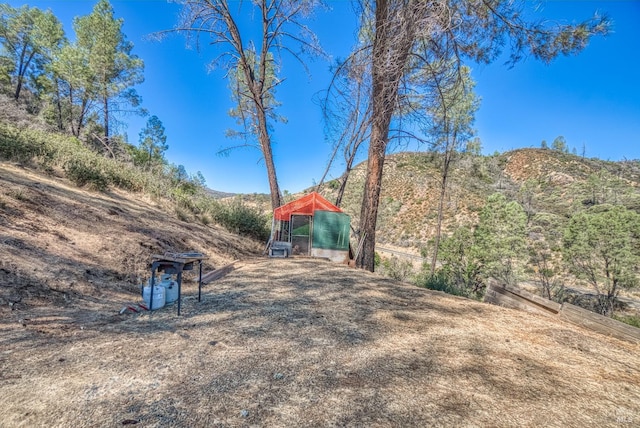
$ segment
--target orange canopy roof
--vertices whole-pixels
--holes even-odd
[[[340,209],[328,201],[315,191],[305,196],[289,203],[279,207],[274,210],[274,219],[282,221],[290,221],[291,215],[313,215],[314,211],[319,210],[338,212],[343,212]]]

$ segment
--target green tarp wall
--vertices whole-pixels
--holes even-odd
[[[347,214],[335,212],[318,210],[314,212],[313,221],[313,229],[312,248],[338,250],[348,250],[349,246],[350,218]]]

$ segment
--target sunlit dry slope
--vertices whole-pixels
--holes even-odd
[[[4,426],[118,426],[125,422],[149,426],[207,427],[225,426],[638,426],[640,410],[640,363],[638,346],[611,339],[552,319],[432,292],[329,262],[305,259],[266,259],[238,264],[233,272],[206,287],[202,303],[192,293],[185,298],[181,318],[169,307],[151,315],[115,315],[101,323],[74,322],[64,330],[46,328],[54,319],[2,326],[2,367],[0,387],[4,401],[0,414]]]
[[[239,258],[259,254],[263,244],[232,234],[221,228],[180,221],[173,213],[172,207],[162,201],[154,201],[143,195],[114,190],[104,193],[81,190],[64,180],[4,163],[0,165],[0,314],[13,321],[30,316],[30,311],[54,307],[62,310],[92,307],[117,310],[121,304],[138,297],[140,284],[149,277],[148,266],[152,255],[166,252],[200,251],[209,256],[205,270],[219,267]]]

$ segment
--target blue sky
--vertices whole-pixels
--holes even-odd
[[[482,99],[475,126],[486,154],[522,147],[539,147],[543,139],[550,144],[558,136],[564,136],[570,148],[575,147],[578,153],[609,160],[640,159],[640,0],[614,1],[545,1],[536,16],[568,23],[588,18],[596,11],[608,14],[614,22],[611,35],[594,39],[581,55],[558,58],[548,66],[530,59],[508,69],[501,58],[489,65],[473,66],[472,76],[477,81],[476,91]],[[225,138],[225,130],[235,125],[226,113],[233,106],[222,70],[208,71],[207,65],[218,53],[204,42],[199,51],[188,49],[182,36],[174,35],[160,42],[149,40],[147,36],[153,32],[170,29],[176,24],[179,6],[162,0],[111,0],[116,16],[124,19],[124,32],[134,44],[133,52],[145,61],[145,82],[136,88],[150,114],[158,116],[165,126],[169,149],[166,155],[170,162],[184,165],[189,173],[202,172],[209,187],[220,191],[244,193],[268,193],[266,174],[259,150],[238,149],[225,156],[217,155],[220,150],[240,142]],[[287,78],[278,91],[277,98],[283,104],[278,113],[288,118],[288,123],[275,125],[274,156],[281,189],[297,193],[321,179],[332,145],[325,139],[320,108],[313,98],[326,87],[330,79],[329,62],[321,59],[310,60],[310,75],[297,63],[289,58],[284,61],[282,77]],[[316,33],[325,49],[334,59],[346,56],[353,43],[356,21],[349,0],[328,0],[330,10],[318,12],[309,25]],[[63,22],[68,37],[74,37],[71,25],[74,16],[90,14],[95,0],[33,0],[28,5],[51,10]],[[128,126],[125,130],[131,143],[137,144],[139,132],[146,123],[146,118],[127,117]],[[340,176],[342,166],[338,165],[331,177]],[[18,1],[8,1],[13,7],[26,3]]]

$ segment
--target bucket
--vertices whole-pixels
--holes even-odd
[[[162,274],[162,279],[159,285],[165,289],[165,303],[168,304],[173,303],[178,300],[179,294],[178,283],[172,279],[172,276],[168,274]]]
[[[142,296],[144,301],[149,308],[154,310],[159,309],[165,306],[166,299],[166,295],[165,288],[159,285],[154,285],[153,290],[153,303],[151,306],[150,302],[151,286],[143,286]]]

